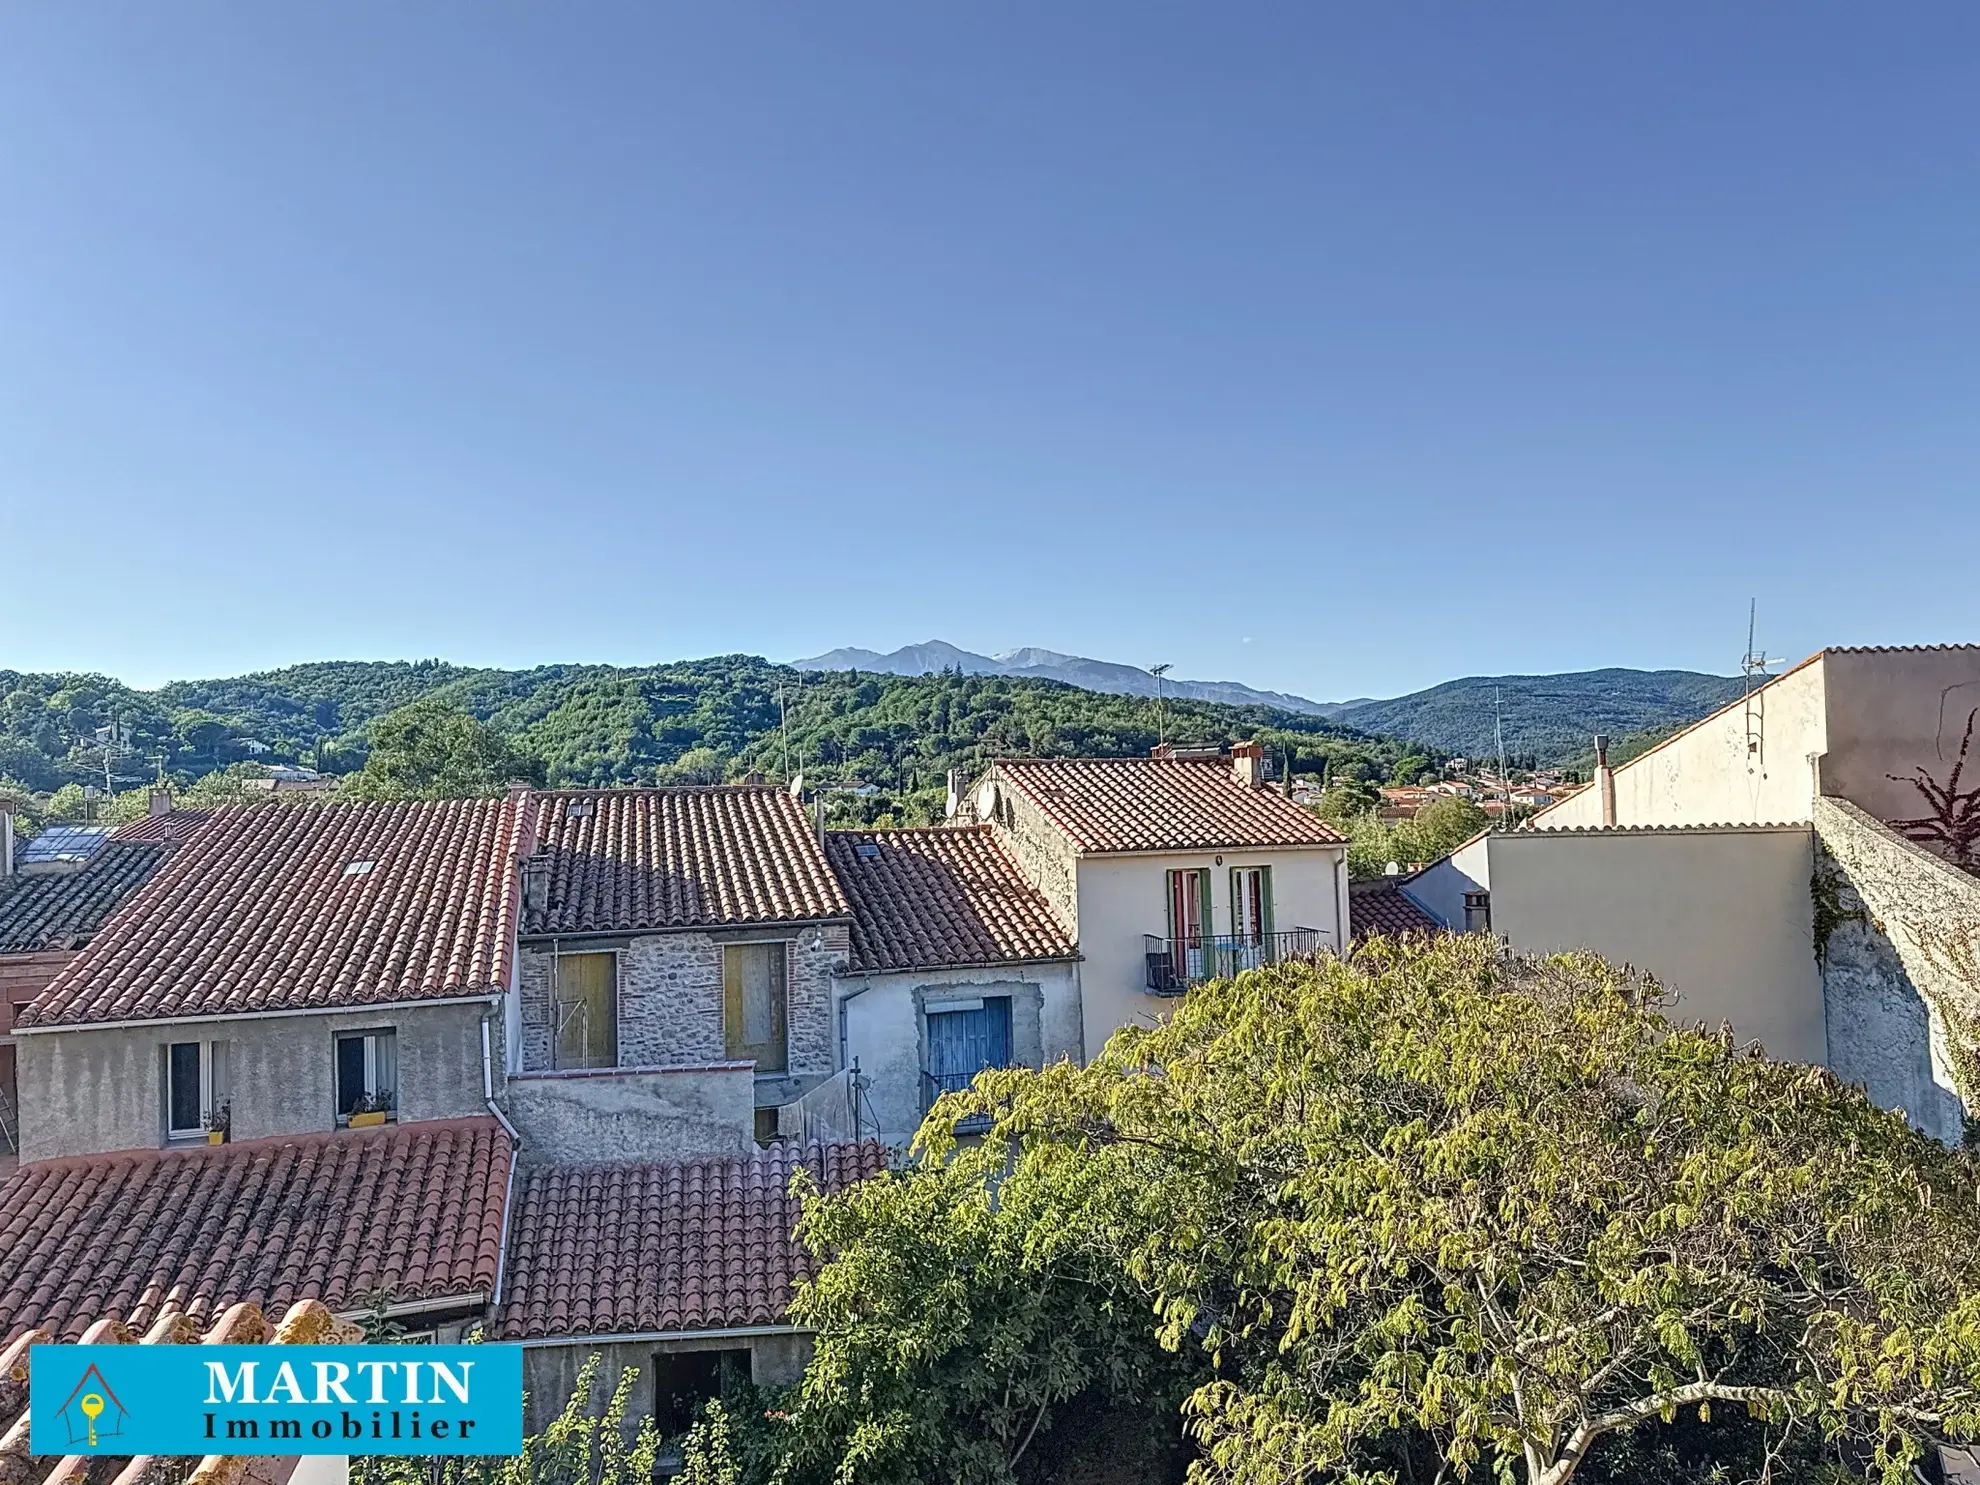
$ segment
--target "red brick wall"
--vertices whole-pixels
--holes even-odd
[[[28,1004],[74,956],[75,951],[61,950],[33,954],[0,956],[0,1035],[11,1031],[15,1007]]]

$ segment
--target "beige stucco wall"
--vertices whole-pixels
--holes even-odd
[[[1525,953],[1585,948],[1653,974],[1678,997],[1667,1013],[1679,1021],[1731,1022],[1742,1040],[1760,1040],[1772,1056],[1818,1064],[1828,1060],[1822,985],[1814,950],[1812,901],[1813,837],[1809,828],[1575,834],[1517,833],[1490,837],[1493,930]]]
[[[1819,657],[1755,690],[1751,704],[1737,702],[1615,771],[1618,826],[1735,824],[1805,822],[1811,817],[1815,774],[1809,758],[1826,750],[1824,661]],[[1602,824],[1598,791],[1591,786],[1535,816],[1537,824],[1548,828],[1595,827]]]
[[[1067,1058],[1079,1061],[1083,1051],[1078,966],[1070,961],[847,976],[840,988],[848,1064],[856,1060],[867,1086],[861,1101],[862,1116],[877,1122],[880,1140],[905,1146],[921,1123],[926,1101],[921,1076],[927,1061],[925,1012],[956,1000],[985,996],[1009,996],[1012,1000],[1012,1051],[1015,1062],[1034,1068]],[[861,1133],[872,1137],[873,1128],[863,1127]]]
[[[757,1082],[753,1063],[744,1061],[684,1067],[517,1073],[510,1075],[501,1101],[520,1134],[522,1159],[529,1164],[610,1161],[670,1161],[753,1153]]]
[[[1827,674],[1827,749],[1821,765],[1822,793],[1844,797],[1879,819],[1903,819],[1923,813],[1918,791],[1888,775],[1908,776],[1920,764],[1942,783],[1956,756],[1968,715],[1980,706],[1980,645],[1932,649],[1828,651],[1821,661]]]
[[[1237,867],[1270,866],[1272,873],[1274,930],[1309,928],[1319,931],[1323,947],[1338,950],[1342,942],[1347,878],[1344,846],[1081,857],[1077,865],[1081,962],[1079,978],[1086,1054],[1096,1056],[1114,1030],[1129,1024],[1151,1025],[1176,1003],[1147,992],[1144,935],[1168,935],[1167,871],[1206,867],[1212,872],[1214,933],[1232,932],[1229,871]]]
[[[335,1129],[334,1036],[340,1032],[389,1027],[397,1031],[398,1117],[405,1122],[485,1113],[481,1020],[491,1015],[492,1074],[501,1077],[503,1050],[499,1009],[487,1001],[438,1005],[400,1005],[326,1015],[260,1015],[217,1021],[185,1021],[17,1033],[23,1160],[158,1147],[164,1143],[163,1047],[176,1041],[227,1041],[233,1138],[239,1140]]]

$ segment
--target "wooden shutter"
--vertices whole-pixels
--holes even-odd
[[[788,1066],[787,1032],[786,944],[780,943],[728,945],[724,952],[724,1018],[726,1055],[733,1060],[754,1060],[759,1072],[783,1072]]]
[[[556,1010],[556,1066],[560,1068],[592,1068],[616,1066],[616,953],[603,952],[560,956],[558,963],[558,990]]]

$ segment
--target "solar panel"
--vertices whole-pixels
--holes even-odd
[[[24,866],[42,863],[75,863],[88,861],[110,836],[111,826],[57,825],[47,828],[25,844],[18,857],[19,864]]]
[[[871,859],[879,857],[881,853],[878,843],[867,841],[856,844],[856,854],[862,858]]]

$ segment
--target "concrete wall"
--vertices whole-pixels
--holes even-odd
[[[1228,871],[1236,867],[1271,867],[1275,930],[1283,932],[1300,926],[1317,930],[1325,947],[1338,950],[1343,942],[1346,889],[1345,847],[1081,857],[1077,865],[1082,963],[1078,974],[1086,1054],[1094,1057],[1116,1029],[1129,1024],[1152,1025],[1174,1002],[1147,993],[1144,935],[1168,935],[1168,870],[1204,868],[1212,872],[1214,933],[1232,932]]]
[[[1083,1052],[1079,967],[1070,961],[954,970],[913,971],[846,977],[839,985],[849,1064],[854,1058],[868,1084],[861,1112],[879,1124],[878,1138],[895,1146],[909,1143],[927,1108],[920,1076],[927,1065],[925,1014],[949,1002],[985,996],[1010,996],[1012,1004],[1013,1059],[1034,1068],[1066,1058],[1080,1060]]]
[[[497,1072],[502,1054],[498,1007],[480,1001],[439,1005],[398,1005],[325,1015],[268,1014],[208,1022],[170,1022],[18,1033],[16,1047],[24,1161],[164,1144],[164,1047],[181,1040],[228,1042],[233,1138],[238,1140],[335,1129],[334,1037],[339,1032],[390,1027],[397,1031],[398,1118],[406,1123],[485,1112],[481,1030],[484,1014],[498,1017],[492,1040]]]
[[[519,984],[522,1071],[533,1072],[551,1069],[554,1032],[551,985],[557,953],[614,952],[618,957],[618,1060],[621,1067],[699,1067],[725,1061],[723,949],[729,943],[779,941],[787,944],[789,1069],[784,1077],[766,1077],[760,1104],[785,1103],[837,1069],[833,979],[847,952],[844,925],[780,927],[717,932],[686,932],[532,942],[521,946]]]
[[[1956,758],[1967,718],[1980,704],[1980,645],[1911,650],[1842,650],[1826,652],[1827,750],[1822,762],[1822,793],[1848,799],[1881,820],[1912,818],[1925,812],[1916,789],[1887,775],[1909,776],[1921,764],[1941,783]]]
[[[1520,951],[1591,950],[1654,975],[1677,996],[1667,1013],[1678,1021],[1731,1022],[1742,1040],[1760,1040],[1773,1057],[1823,1064],[1828,1054],[1822,984],[1814,950],[1812,898],[1813,836],[1807,827],[1672,832],[1516,833],[1489,837],[1493,928]]]
[[[1902,1108],[1913,1124],[1947,1143],[1960,1142],[1967,1111],[1959,1093],[1961,1063],[1974,1070],[1980,1035],[1980,882],[1909,842],[1848,801],[1825,799],[1816,802],[1815,823],[1821,846],[1816,879],[1831,1067],[1886,1107]],[[1968,1076],[1968,1096],[1980,1090],[1980,1079]]]
[[[1490,836],[1481,836],[1463,845],[1443,860],[1433,863],[1407,880],[1402,886],[1403,892],[1445,927],[1458,932],[1466,931],[1465,894],[1470,891],[1490,889]]]
[[[529,1164],[610,1161],[665,1161],[752,1153],[757,1081],[750,1062],[721,1062],[692,1067],[512,1073],[500,1101],[522,1138],[521,1159]]]
[[[567,1343],[527,1346],[524,1351],[525,1433],[538,1434],[559,1416],[576,1389],[579,1371],[593,1355],[599,1359],[588,1415],[601,1418],[627,1367],[637,1368],[626,1419],[629,1438],[641,1419],[653,1417],[656,1401],[653,1385],[653,1359],[656,1354],[691,1351],[748,1349],[751,1359],[751,1381],[759,1386],[790,1385],[800,1379],[811,1352],[810,1334],[794,1331],[736,1337],[679,1335],[640,1341],[575,1338]]]
[[[1751,706],[1739,701],[1616,770],[1617,823],[1621,826],[1739,824],[1805,822],[1810,818],[1816,788],[1810,757],[1827,749],[1824,660],[1817,657],[1754,691]],[[1534,823],[1543,828],[1594,827],[1602,825],[1598,791],[1592,786],[1537,815]]]

